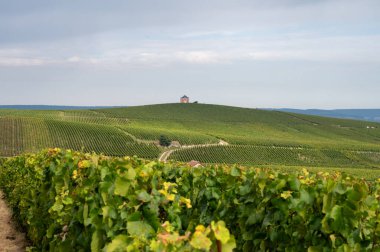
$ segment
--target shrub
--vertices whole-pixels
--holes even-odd
[[[163,135],[161,135],[159,139],[159,142],[161,146],[167,147],[171,145],[171,141],[167,136]]]

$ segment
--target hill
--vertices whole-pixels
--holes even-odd
[[[216,105],[194,104],[165,104],[161,105],[155,105],[99,110],[109,117],[128,119],[130,123],[125,126],[146,138],[151,136],[144,136],[144,132],[154,128],[164,133],[178,132],[194,132],[203,136],[206,143],[219,141],[216,139],[222,139],[232,144],[243,144],[309,147],[337,146],[347,148],[359,148],[378,149],[380,137],[380,124],[367,122],[326,118],[315,116],[310,116],[284,112],[260,110]],[[193,138],[188,142],[195,141],[200,141]],[[207,140],[210,136],[214,138]]]
[[[121,108],[92,109],[82,110],[20,110],[4,109],[0,110],[0,156],[11,156],[26,152],[33,152],[46,147],[57,147],[96,152],[114,156],[137,155],[147,158],[157,158],[165,151],[164,159],[173,159],[186,162],[194,159],[206,163],[238,163],[246,165],[275,166],[296,166],[370,168],[375,169],[380,168],[380,124],[371,122],[337,119],[284,112],[202,104],[162,104]],[[165,149],[157,146],[157,141],[162,134],[177,142],[176,147]]]
[[[380,109],[343,109],[331,110],[309,109],[305,110],[297,109],[291,109],[286,108],[282,109],[275,109],[279,111],[280,111],[296,113],[302,114],[315,115],[327,117],[341,118],[346,119],[365,120],[367,121],[380,122]]]

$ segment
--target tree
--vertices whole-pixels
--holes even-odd
[[[163,135],[161,135],[159,139],[159,142],[161,146],[167,147],[171,145],[171,141],[167,136]]]

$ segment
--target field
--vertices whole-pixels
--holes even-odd
[[[380,152],[327,149],[304,148],[298,147],[259,146],[241,145],[229,145],[227,146],[219,146],[197,147],[183,149],[174,152],[171,156],[174,160],[184,161],[184,162],[196,159],[204,163],[226,163],[224,164],[234,163],[248,165],[291,165],[308,166],[323,166],[370,168],[376,169],[380,168],[379,160],[380,156]]]
[[[366,169],[372,174],[380,168],[380,124],[371,122],[337,119],[273,111],[203,104],[163,104],[122,108],[79,110],[24,110],[0,109],[0,156],[4,157],[39,151],[40,149],[56,147],[100,153],[111,156],[135,155],[145,158],[155,159],[168,150],[156,145],[160,136],[165,135],[180,145],[169,150],[173,151],[167,159],[182,161],[198,160],[204,163],[218,163],[260,166],[317,167],[355,168]],[[218,145],[222,140],[225,145]]]

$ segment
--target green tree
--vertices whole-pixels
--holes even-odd
[[[159,139],[159,142],[161,146],[163,146],[167,147],[171,145],[171,141],[167,136],[163,135],[161,135]]]

